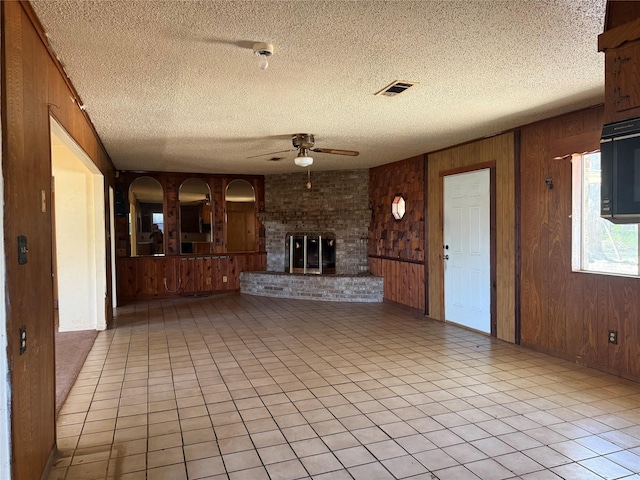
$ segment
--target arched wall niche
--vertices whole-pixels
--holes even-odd
[[[251,252],[256,251],[256,212],[255,210],[256,200],[254,187],[247,181],[243,179],[235,179],[228,184],[225,190],[225,205],[227,225],[226,231],[227,233],[226,239],[227,251],[232,252]]]
[[[178,195],[180,221],[179,219],[180,254],[211,253],[212,231],[212,205],[210,188],[203,180],[196,178],[189,178],[180,184]]]
[[[163,255],[165,251],[164,191],[162,185],[154,178],[147,176],[143,176],[135,179],[130,185],[128,196],[130,206],[129,217],[129,225],[131,252],[131,256],[155,255]]]

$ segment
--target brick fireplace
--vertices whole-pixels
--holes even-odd
[[[382,302],[384,295],[384,279],[369,274],[367,246],[368,231],[371,218],[368,194],[369,170],[311,172],[312,189],[306,189],[307,172],[265,176],[265,211],[260,213],[260,218],[265,228],[267,259],[267,272],[242,272],[240,279],[240,291],[246,294],[311,300],[357,302]]]
[[[259,214],[265,228],[267,258],[267,270],[273,272],[285,272],[290,264],[290,244],[286,240],[291,236],[331,234],[334,238],[335,256],[335,270],[330,273],[353,275],[369,274],[367,247],[368,230],[371,219],[368,194],[369,173],[367,169],[357,170],[322,172],[311,172],[312,189],[306,189],[307,177],[306,171],[300,173],[269,175],[265,176],[265,211]]]

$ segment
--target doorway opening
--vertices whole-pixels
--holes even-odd
[[[97,331],[106,329],[107,293],[107,270],[106,253],[104,179],[102,174],[88,156],[54,118],[50,116],[52,182],[53,265],[54,287],[54,302],[56,325],[56,405],[59,409],[74,381],[95,339]]]

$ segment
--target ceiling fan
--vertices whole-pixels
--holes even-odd
[[[313,159],[308,152],[325,153],[352,156],[359,156],[359,151],[325,148],[314,148],[315,142],[313,134],[294,134],[292,138],[293,149],[284,150],[265,154],[256,155],[248,158],[253,158],[261,156],[278,154],[297,150],[298,153],[294,160],[295,164],[302,167],[307,167],[313,164]]]

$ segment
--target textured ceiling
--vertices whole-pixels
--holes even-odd
[[[290,148],[292,133],[315,133],[316,147],[360,150],[359,157],[315,153],[314,170],[372,167],[489,135],[548,116],[599,103],[603,101],[604,55],[597,51],[597,38],[603,27],[606,0],[404,1],[136,1],[40,0],[31,2],[117,169],[227,173],[276,173],[301,170],[293,165],[294,152],[280,154],[282,161],[268,161],[273,155],[246,158]],[[268,70],[259,70],[252,46],[254,42],[271,42],[275,48]],[[416,81],[419,85],[392,99],[373,95],[395,80]]]

